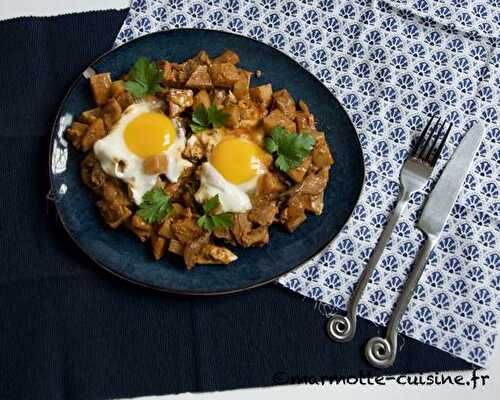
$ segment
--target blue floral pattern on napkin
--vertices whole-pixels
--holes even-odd
[[[337,97],[348,112],[358,131],[364,151],[367,175],[365,188],[350,220],[328,249],[279,281],[286,287],[318,301],[327,313],[336,308],[345,309],[352,290],[397,199],[399,173],[412,141],[432,114],[439,113],[455,125],[438,167],[442,166],[469,127],[477,120],[486,126],[485,137],[441,238],[430,258],[423,276],[399,329],[404,334],[484,367],[493,350],[500,317],[500,130],[498,126],[500,95],[500,0],[398,0],[390,1],[368,0],[133,0],[129,14],[116,40],[116,45],[153,31],[185,27],[195,27],[229,31],[263,41],[288,54],[317,76]],[[412,196],[409,210],[399,223],[359,306],[358,315],[385,326],[423,237],[414,226],[426,193],[419,192]]]

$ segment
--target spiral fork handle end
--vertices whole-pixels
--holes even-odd
[[[356,321],[352,319],[348,316],[344,316],[339,314],[335,314],[328,320],[327,325],[327,332],[329,336],[333,341],[337,342],[344,343],[348,342],[352,340],[355,334],[356,330]]]
[[[379,368],[386,368],[392,366],[395,360],[396,356],[396,350],[394,345],[390,341],[385,338],[379,337],[372,337],[367,343],[365,349],[365,356],[372,366]]]

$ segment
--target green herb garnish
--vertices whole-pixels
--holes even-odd
[[[214,215],[213,212],[220,204],[218,194],[205,202],[202,206],[204,214],[198,218],[197,223],[200,227],[208,231],[212,231],[218,229],[229,228],[233,226],[232,218],[230,213],[225,213]]]
[[[137,215],[142,218],[145,222],[150,223],[154,223],[159,222],[162,220],[171,212],[172,208],[170,197],[164,192],[162,188],[153,188],[144,194],[142,202],[138,211],[137,210]]]
[[[284,128],[280,126],[275,126],[271,132],[271,137],[267,137],[265,141],[265,146],[267,151],[272,154],[276,153],[277,157],[274,164],[281,170],[286,172],[299,166],[310,153],[314,146],[315,140],[312,135],[305,133],[295,133],[289,132]]]
[[[141,56],[135,63],[128,73],[127,77],[127,81],[125,81],[125,88],[137,99],[149,94],[153,94],[156,92],[161,90],[160,82],[162,78],[162,73],[154,62],[150,62],[147,58]]]
[[[213,103],[208,109],[202,104],[199,105],[193,113],[192,117],[192,121],[190,125],[192,130],[195,134],[203,131],[212,127],[217,128],[223,127],[229,115],[223,111],[219,111],[214,103]]]

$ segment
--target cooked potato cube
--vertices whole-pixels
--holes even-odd
[[[84,152],[89,151],[93,146],[96,141],[104,137],[106,134],[104,123],[102,119],[98,118],[90,124],[85,135],[83,137],[81,143],[81,147]]]
[[[241,79],[240,70],[232,64],[228,63],[221,63],[219,64],[212,64],[209,69],[209,72],[214,86],[219,87],[228,88],[232,88],[237,81]]]
[[[88,125],[86,124],[75,121],[67,131],[67,136],[68,138],[77,149],[80,149],[81,143],[81,141],[86,132],[88,128]]]
[[[296,127],[295,122],[284,115],[282,111],[278,109],[274,110],[263,119],[263,126],[266,133],[270,133],[272,129],[276,126],[281,126],[290,132],[296,132]]]
[[[240,120],[240,110],[238,106],[236,105],[229,105],[224,108],[224,112],[228,113],[228,117],[225,125],[230,128],[235,128],[239,126]]]
[[[123,111],[133,103],[133,97],[130,92],[126,91],[124,92],[119,94],[115,97],[118,103]]]
[[[251,75],[252,74],[246,71],[241,71],[241,75],[242,77],[233,85],[233,89],[232,91],[235,96],[238,100],[243,99],[245,99],[249,97],[249,90]]]
[[[98,118],[100,118],[101,114],[101,107],[97,107],[92,109],[84,111],[80,116],[79,119],[82,122],[86,124],[90,124]]]
[[[156,260],[160,260],[165,254],[167,250],[167,240],[161,236],[153,236],[151,240],[153,255]]]
[[[168,165],[168,160],[166,154],[160,154],[148,158],[143,161],[143,170],[145,174],[152,175],[161,173],[166,172]]]
[[[268,108],[271,104],[273,92],[272,91],[272,85],[270,84],[264,84],[266,85],[261,85],[250,89],[250,95],[252,99],[258,103],[262,104],[264,107]]]
[[[111,97],[115,97],[122,93],[126,91],[125,85],[123,80],[118,80],[112,82],[110,90]]]
[[[287,117],[293,120],[295,117],[296,109],[294,100],[286,89],[281,90],[273,93],[273,97],[276,107],[282,111],[285,115]]]
[[[326,167],[330,167],[334,162],[334,160],[327,143],[324,134],[319,132],[315,132],[314,134],[316,141],[316,143],[313,149],[312,156],[312,160],[315,165],[322,168]]]
[[[238,63],[240,59],[238,55],[234,52],[230,50],[226,50],[220,55],[212,60],[212,63],[216,64],[225,63],[236,64]]]
[[[200,65],[196,67],[189,78],[186,83],[186,88],[197,89],[209,89],[213,86],[211,78],[208,72],[208,67],[205,65]]]
[[[201,90],[194,96],[193,103],[193,109],[195,110],[201,105],[208,109],[210,106],[210,98],[207,91],[205,90]]]
[[[97,105],[102,105],[106,103],[110,96],[110,91],[112,82],[110,73],[102,73],[100,74],[96,74],[90,77],[90,84],[92,93],[95,101]]]
[[[312,163],[311,157],[310,156],[305,158],[301,165],[300,165],[295,168],[288,171],[288,175],[297,183],[298,183],[302,182],[304,178]]]
[[[102,108],[102,117],[105,126],[108,131],[120,118],[122,113],[122,109],[118,102],[115,98],[110,98],[106,104]]]

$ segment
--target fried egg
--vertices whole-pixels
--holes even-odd
[[[201,203],[218,194],[220,206],[217,212],[245,212],[253,208],[249,195],[255,191],[259,177],[266,172],[269,161],[269,156],[259,145],[254,142],[242,137],[228,136],[221,139],[213,147],[208,157],[208,161],[202,164],[200,176],[200,188],[195,194],[195,199]]]
[[[94,145],[93,150],[103,169],[106,173],[128,183],[134,202],[140,206],[144,194],[155,186],[159,175],[165,175],[170,182],[177,182],[184,169],[193,165],[188,161],[182,158],[182,153],[185,147],[185,130],[176,119],[171,119],[161,112],[162,103],[158,101],[147,101],[130,105],[123,113],[120,119],[112,128],[107,136],[97,141]],[[164,154],[167,160],[166,170],[155,174],[147,174],[144,170],[144,161],[151,157]]]

